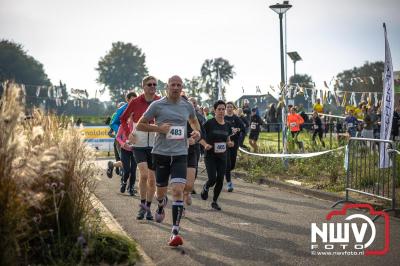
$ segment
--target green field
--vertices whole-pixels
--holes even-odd
[[[68,116],[69,118],[73,118],[74,122],[75,122],[80,118],[84,126],[101,125],[106,125],[105,122],[105,120],[108,118],[105,116]]]
[[[323,139],[325,143],[325,148],[320,144],[318,137],[315,145],[312,141],[312,132],[304,130],[300,133],[298,140],[304,142],[304,148],[306,152],[321,151],[336,148],[345,144],[345,142],[343,141],[338,142],[337,138],[337,134],[331,133],[333,134],[328,133],[324,135]],[[282,131],[278,137],[278,132],[261,132],[257,143],[259,146],[259,153],[265,153],[267,152],[272,153],[277,152],[281,152],[283,147],[282,144]],[[289,139],[289,143],[288,148],[289,152],[298,152],[298,147]],[[246,137],[244,144],[249,147],[248,137]]]

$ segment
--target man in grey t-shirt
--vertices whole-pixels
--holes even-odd
[[[169,124],[170,126],[168,134],[158,133],[156,135],[152,153],[161,155],[170,156],[187,155],[187,140],[186,136],[187,128],[187,122],[190,117],[196,117],[195,111],[191,103],[185,100],[180,100],[177,102],[172,102],[168,97],[164,97],[151,104],[147,110],[143,115],[143,117],[150,121],[154,118],[156,125]]]
[[[193,130],[191,136],[196,139],[200,139],[200,126],[193,107],[189,102],[181,98],[182,86],[182,79],[178,76],[173,76],[168,81],[167,91],[168,95],[152,103],[137,124],[137,130],[152,132],[156,132],[156,137],[152,152],[156,175],[156,182],[157,188],[156,193],[159,204],[155,216],[156,222],[162,222],[165,216],[164,208],[167,203],[167,194],[169,178],[171,175],[171,183],[173,195],[172,214],[173,221],[172,234],[169,243],[170,246],[178,246],[183,244],[182,238],[178,235],[179,231],[179,225],[183,210],[183,193],[186,181],[187,155],[188,148],[186,130],[188,121]],[[153,119],[155,119],[155,124],[148,124]]]

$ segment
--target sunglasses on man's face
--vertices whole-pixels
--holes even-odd
[[[155,87],[158,85],[155,83],[149,83],[147,84],[146,85],[146,86],[151,87]]]

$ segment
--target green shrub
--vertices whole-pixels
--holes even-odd
[[[344,154],[343,150],[339,150],[330,153],[309,158],[295,159],[287,159],[288,163],[288,169],[285,169],[284,164],[282,159],[278,158],[261,157],[239,153],[240,158],[237,163],[237,168],[246,171],[248,175],[247,179],[252,182],[264,177],[273,177],[278,176],[283,178],[292,177],[296,177],[302,179],[307,182],[319,182],[327,180],[333,184],[337,183],[339,179],[344,181],[345,173],[343,166]],[[262,147],[259,153],[273,153],[269,147]]]
[[[128,238],[123,236],[111,233],[102,233],[96,235],[92,240],[92,242],[89,254],[86,260],[87,263],[91,264],[95,264],[106,263],[110,265],[125,263],[129,265],[134,265],[138,259],[139,255],[136,249],[136,246],[134,242]]]

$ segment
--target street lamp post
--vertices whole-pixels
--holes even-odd
[[[302,59],[298,53],[299,52],[293,51],[295,52],[289,52],[287,53],[293,62],[294,64],[294,77],[296,74],[296,63],[297,61],[301,61]]]
[[[289,1],[284,1],[282,5],[278,3],[274,5],[269,6],[271,9],[279,15],[280,25],[280,47],[281,67],[281,84],[283,84],[285,83],[284,62],[284,58],[283,39],[283,28],[282,21],[283,15],[293,6],[289,4]]]
[[[282,19],[284,14],[293,6],[289,4],[289,1],[284,1],[282,5],[278,3],[274,5],[269,6],[271,9],[279,15],[280,25],[280,46],[281,68],[281,82],[282,94],[284,101],[284,106],[282,114],[282,133],[283,153],[286,154],[287,152],[287,130],[286,123],[287,105],[287,101],[286,97],[287,97],[285,82],[284,60],[283,37],[283,30]],[[284,160],[285,169],[286,167],[287,169],[288,165],[288,164],[287,160]]]

